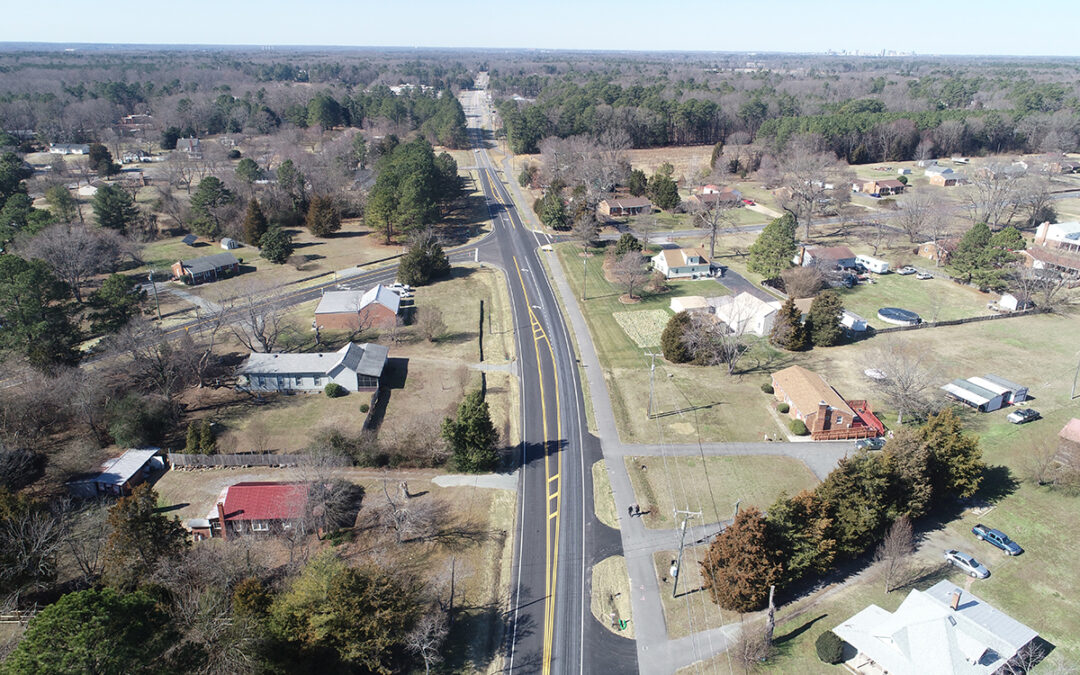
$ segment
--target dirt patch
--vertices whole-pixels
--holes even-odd
[[[639,297],[631,296],[628,294],[624,294],[619,297],[619,302],[623,304],[638,304],[643,300]]]
[[[634,639],[634,628],[631,618],[631,607],[629,578],[625,559],[621,556],[611,556],[594,565],[592,569],[591,610],[595,618],[607,629],[616,634],[630,639]]]

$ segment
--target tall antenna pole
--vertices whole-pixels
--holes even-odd
[[[649,398],[647,412],[647,419],[652,418],[654,403],[654,385],[655,363],[655,358],[656,354],[651,352],[646,352],[645,354],[651,357],[649,385]]]

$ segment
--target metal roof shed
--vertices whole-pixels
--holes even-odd
[[[949,396],[982,412],[989,412],[1001,408],[1004,400],[1003,394],[994,392],[979,386],[967,380],[957,379],[941,387]]]
[[[1016,383],[992,374],[985,374],[982,379],[993,383],[1008,390],[1010,394],[1005,397],[1005,402],[1011,404],[1021,403],[1027,400],[1028,396],[1028,387]]]

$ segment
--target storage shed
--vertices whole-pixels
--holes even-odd
[[[1004,403],[1004,398],[1003,394],[978,385],[969,380],[956,379],[940,388],[950,397],[981,412],[990,412],[1001,408]]]
[[[669,306],[672,311],[676,313],[684,312],[711,312],[711,307],[705,297],[701,296],[681,296],[672,298]]]
[[[74,497],[92,498],[102,494],[121,496],[130,495],[133,488],[144,481],[153,471],[164,469],[164,459],[159,455],[161,448],[146,448],[144,449],[129,449],[123,455],[108,460],[102,464],[98,472],[74,479],[66,483],[70,492]]]
[[[1005,404],[1014,404],[1021,403],[1027,400],[1028,396],[1028,387],[1016,383],[1001,377],[991,374],[987,374],[980,378],[968,378],[973,381],[982,381],[993,385],[991,390],[1000,390],[1004,397]]]

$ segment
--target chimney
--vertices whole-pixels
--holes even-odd
[[[961,592],[958,588],[950,595],[950,607],[953,611],[957,611],[960,601],[961,596]]]
[[[1049,227],[1049,221],[1040,224],[1037,228],[1034,240],[1034,243],[1038,245],[1045,245]]]
[[[827,403],[823,401],[819,402],[817,414],[814,421],[812,432],[820,432],[826,430],[829,413],[829,407]]]
[[[227,525],[224,508],[223,501],[219,501],[216,505],[219,519],[221,536],[223,540],[228,540],[227,529]],[[211,529],[211,536],[212,534],[212,527]]]

